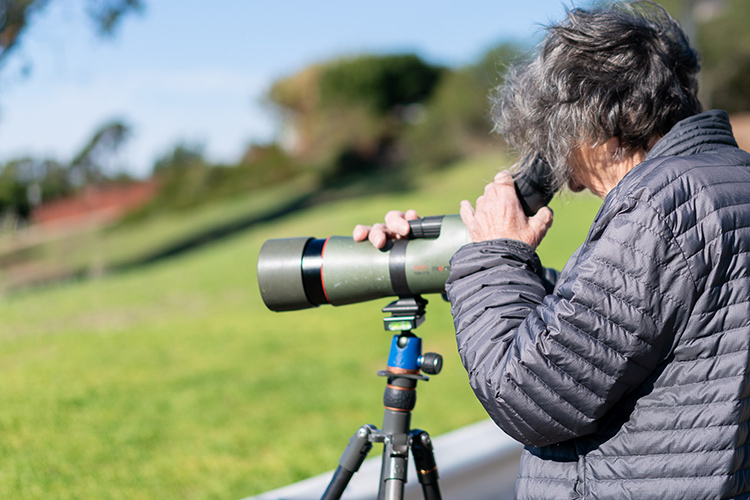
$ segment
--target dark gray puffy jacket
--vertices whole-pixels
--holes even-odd
[[[645,161],[631,170],[606,197],[585,241],[558,278],[542,267],[533,249],[520,241],[498,240],[467,245],[454,256],[447,289],[455,322],[459,351],[474,390],[489,414],[504,431],[525,445],[515,492],[520,499],[685,499],[750,498],[750,399],[750,154],[738,149],[725,112],[710,111],[682,121],[655,145]]]

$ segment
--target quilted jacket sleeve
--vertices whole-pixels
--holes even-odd
[[[447,290],[455,323],[459,352],[476,395],[495,422],[510,435],[526,445],[544,446],[594,432],[598,420],[627,393],[640,385],[668,353],[677,334],[684,329],[696,289],[683,254],[665,223],[647,204],[630,200],[628,205],[620,208],[598,231],[595,227],[558,288],[552,294],[544,269],[531,246],[512,240],[496,240],[466,245],[454,256]]]

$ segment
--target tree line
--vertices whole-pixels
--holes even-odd
[[[410,175],[418,175],[499,144],[491,134],[488,95],[501,81],[505,66],[531,47],[510,43],[503,43],[487,51],[473,63],[457,69],[433,64],[414,54],[367,54],[333,59],[308,66],[275,82],[265,98],[284,126],[276,142],[250,145],[236,163],[216,164],[207,159],[200,144],[179,143],[155,162],[152,175],[159,181],[160,195],[143,213],[184,209],[223,197],[242,195],[304,175],[323,188],[345,184],[365,176],[391,177],[401,180]],[[663,0],[662,4],[685,23],[702,53],[701,97],[706,107],[720,107],[732,112],[750,111],[750,30],[745,29],[750,17],[750,3],[743,0]],[[23,158],[11,160],[0,166],[0,213],[27,219],[35,204],[73,194],[87,184],[128,181],[128,176],[109,165],[131,132],[121,120],[99,127],[85,147],[67,163],[52,159]],[[50,0],[11,0],[0,3],[0,69],[36,12],[47,6]],[[124,15],[143,9],[139,0],[91,0],[87,5],[93,21],[101,32],[108,35]]]

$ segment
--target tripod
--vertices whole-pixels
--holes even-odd
[[[421,338],[412,333],[424,320],[426,300],[418,296],[398,299],[381,310],[392,315],[383,319],[386,331],[398,332],[392,339],[387,370],[379,371],[377,376],[388,377],[387,385],[383,395],[384,411],[383,426],[381,430],[370,424],[360,427],[350,439],[332,479],[321,500],[339,500],[353,475],[358,471],[372,447],[372,443],[383,443],[383,450],[378,500],[402,500],[407,479],[408,454],[411,449],[425,500],[442,500],[438,483],[438,474],[431,441],[428,433],[418,429],[410,430],[411,414],[416,402],[416,385],[419,380],[429,380],[422,372],[437,375],[442,367],[442,357],[436,353],[421,354]]]

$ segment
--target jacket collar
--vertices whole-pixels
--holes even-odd
[[[663,137],[658,141],[646,156],[646,160],[666,156],[685,156],[714,150],[728,146],[738,147],[734,138],[727,113],[721,110],[710,110],[685,119],[679,122]]]

